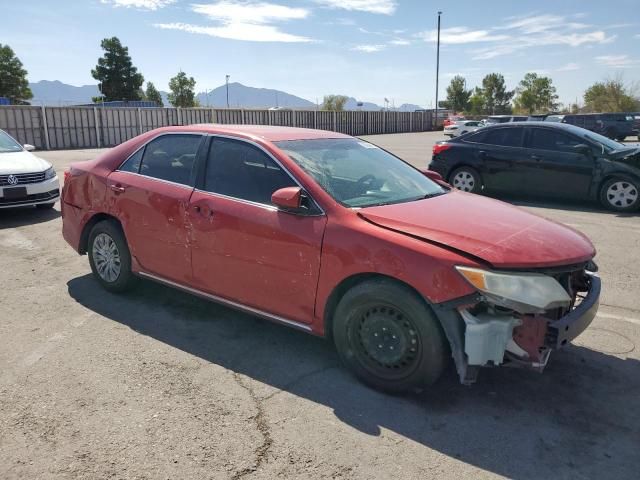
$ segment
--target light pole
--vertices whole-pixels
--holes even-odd
[[[227,109],[229,109],[229,81],[230,75],[227,74],[226,77],[226,97]]]
[[[441,16],[442,12],[438,11],[437,37],[437,56],[436,77],[436,81],[435,104],[435,127],[437,130],[438,114],[438,100],[439,78],[439,68],[440,46],[440,40],[441,20]]]

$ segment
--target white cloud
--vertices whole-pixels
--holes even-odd
[[[608,67],[617,68],[628,68],[632,66],[636,65],[640,63],[639,61],[631,58],[627,55],[608,55],[604,56],[599,56],[595,57],[596,61],[600,64]]]
[[[368,53],[373,53],[381,51],[385,49],[385,45],[381,45],[377,44],[378,45],[360,45],[354,46],[351,50],[363,52]]]
[[[192,11],[202,15],[215,22],[215,25],[207,26],[178,22],[154,24],[157,28],[183,31],[196,34],[201,34],[228,39],[259,42],[311,42],[310,38],[284,32],[272,23],[306,19],[310,13],[308,9],[288,7],[281,5],[263,2],[249,2],[234,0],[224,0],[209,4],[195,4],[191,6]]]
[[[559,72],[575,71],[580,69],[580,65],[576,63],[572,62],[569,63],[557,69],[558,73]]]
[[[398,46],[404,46],[409,45],[412,43],[408,40],[402,39],[394,39],[389,42],[390,44]]]
[[[395,12],[397,5],[396,0],[317,0],[315,2],[331,8],[348,10],[353,11],[359,11],[371,13],[391,15]]]
[[[466,27],[453,27],[441,29],[440,40],[441,44],[464,44],[480,42],[493,42],[504,41],[510,38],[506,35],[493,35],[490,30],[470,30]],[[437,42],[437,30],[428,30],[415,35],[427,42]]]
[[[165,7],[175,2],[177,0],[101,0],[101,3],[106,4],[110,4],[116,7],[125,7],[129,8],[131,7],[140,9],[155,10]]]

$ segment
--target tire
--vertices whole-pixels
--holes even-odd
[[[466,192],[475,193],[479,193],[482,189],[482,181],[479,172],[471,167],[464,166],[456,169],[449,175],[449,182],[453,187]]]
[[[115,221],[105,220],[96,224],[90,232],[87,251],[92,272],[94,276],[104,289],[115,293],[124,292],[132,287],[136,279],[131,270],[131,255],[124,235],[120,226]]]
[[[391,393],[418,391],[435,383],[445,369],[448,347],[441,326],[422,298],[405,286],[388,279],[375,279],[356,285],[343,296],[336,309],[333,322],[333,337],[339,355],[346,366],[364,383],[376,389]]]
[[[36,207],[37,208],[41,210],[49,210],[54,208],[55,202],[53,203],[37,204]]]
[[[620,135],[616,137],[616,140],[620,142],[622,142],[628,137],[625,135]]]
[[[640,181],[631,178],[618,176],[605,181],[600,190],[600,201],[608,209],[620,212],[632,212],[638,209],[640,205]]]

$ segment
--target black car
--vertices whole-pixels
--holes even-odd
[[[634,118],[632,114],[624,113],[602,113],[600,114],[581,114],[559,115],[548,115],[544,120],[550,122],[559,122],[574,125],[600,134],[612,139],[622,141],[627,137],[633,135],[634,125]]]
[[[476,193],[485,190],[570,198],[599,200],[608,208],[619,211],[633,211],[640,206],[640,145],[622,144],[590,131],[567,124],[542,122],[518,122],[491,126],[445,142],[440,142],[433,147],[433,156],[429,168],[441,174],[450,184],[459,189]]]

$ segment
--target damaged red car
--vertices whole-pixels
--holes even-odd
[[[62,204],[64,238],[79,254],[87,254],[95,278],[107,290],[121,293],[141,278],[153,280],[261,317],[331,339],[344,363],[364,382],[379,389],[396,392],[420,389],[436,382],[452,357],[462,383],[473,383],[482,367],[507,365],[543,370],[552,351],[563,347],[586,329],[596,315],[600,293],[594,247],[583,234],[500,201],[454,190],[433,172],[421,171],[370,143],[334,132],[280,127],[198,125],[158,129],[134,138],[90,161],[73,164],[65,175]]]

